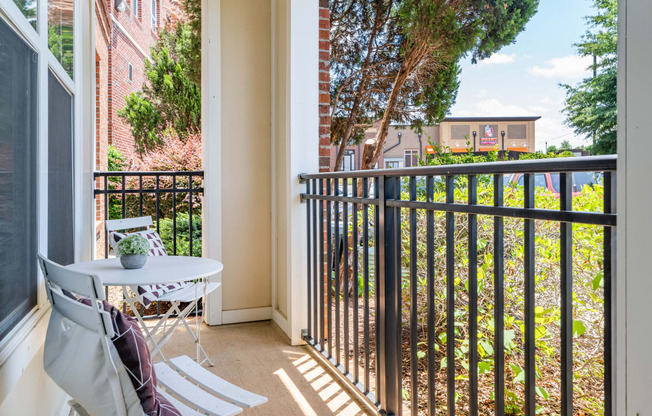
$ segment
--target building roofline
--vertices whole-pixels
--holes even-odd
[[[535,121],[541,119],[541,116],[519,116],[515,117],[446,117],[442,122],[463,122],[486,121]]]

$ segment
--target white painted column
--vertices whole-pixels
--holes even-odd
[[[318,111],[319,96],[318,89],[318,51],[319,5],[317,0],[288,0],[289,12],[288,17],[289,35],[288,78],[289,127],[286,139],[287,171],[286,194],[278,197],[286,199],[287,205],[286,217],[288,230],[287,247],[287,257],[288,335],[293,345],[302,343],[301,330],[307,327],[307,302],[306,249],[307,239],[305,227],[306,221],[306,207],[300,201],[300,193],[306,188],[298,180],[298,174],[317,172],[319,167],[318,153],[319,145],[318,128],[319,124]]]
[[[220,171],[221,161],[221,60],[220,33],[220,18],[221,0],[202,0],[202,86],[201,90],[202,102],[202,133],[204,184],[202,245],[203,249],[203,256],[222,261],[222,188]],[[222,288],[220,287],[208,295],[205,317],[206,322],[210,325],[220,325],[222,321]],[[210,278],[214,281],[221,281],[221,274]]]
[[[621,0],[619,14],[618,145],[618,257],[616,294],[617,298],[616,313],[617,324],[616,331],[618,346],[616,352],[616,402],[618,415],[652,415],[652,360],[650,356],[652,341],[651,301],[652,295],[652,275],[650,261],[650,237],[652,233],[652,187],[649,182],[652,177],[652,141],[649,136],[650,118],[652,111],[652,49],[649,44],[652,37],[652,3],[648,0]]]

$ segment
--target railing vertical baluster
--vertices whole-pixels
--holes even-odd
[[[324,305],[325,299],[325,268],[326,266],[324,256],[325,245],[324,232],[324,201],[319,201],[319,245],[319,260],[320,270],[319,275],[320,279],[319,284],[319,343],[322,350],[325,348],[325,333],[324,329],[325,325]],[[324,181],[319,178],[319,195],[324,195]]]
[[[494,369],[494,384],[495,416],[505,416],[504,389],[504,275],[504,221],[502,216],[494,216],[494,352],[495,356]],[[499,207],[503,206],[504,194],[504,178],[502,174],[494,174],[494,206]]]
[[[353,225],[352,236],[353,246],[351,247],[353,256],[353,283],[352,287],[353,297],[353,337],[354,343],[353,350],[354,362],[353,360],[354,371],[353,375],[354,381],[357,384],[359,380],[359,298],[359,292],[358,259],[359,255],[358,226],[358,214],[359,206],[357,202],[353,204]],[[352,186],[353,197],[358,197],[358,179],[353,177]]]
[[[311,318],[312,306],[312,293],[311,289],[313,276],[312,271],[311,256],[312,258],[311,239],[311,205],[313,201],[309,199],[305,200],[306,206],[306,225],[307,237],[306,241],[307,255],[306,261],[307,267],[307,295],[308,329],[308,336],[312,338],[312,322]],[[311,195],[311,182],[309,179],[306,183],[306,194]]]
[[[478,328],[478,295],[477,288],[478,284],[477,279],[477,230],[478,222],[476,214],[468,214],[468,249],[469,271],[468,279],[469,303],[469,416],[477,416],[478,412],[478,342],[477,336]],[[477,187],[478,183],[476,175],[468,175],[468,205],[477,205]]]
[[[379,205],[380,219],[380,239],[379,243],[380,253],[378,260],[379,277],[377,313],[380,325],[377,329],[377,335],[380,341],[380,348],[378,352],[380,363],[378,371],[380,378],[379,392],[381,407],[388,414],[400,415],[400,354],[401,340],[397,335],[400,330],[400,283],[397,278],[400,268],[396,263],[396,258],[398,238],[396,234],[399,210],[394,207],[387,206],[386,201],[392,199],[396,199],[397,188],[400,187],[400,178],[381,176]]]
[[[335,265],[334,269],[335,277],[334,289],[335,293],[334,299],[335,305],[335,327],[336,365],[341,364],[340,331],[341,326],[340,315],[340,246],[340,233],[339,229],[340,205],[340,201],[335,201],[335,208],[334,212],[335,218],[334,232],[335,236]],[[339,179],[335,179],[334,184],[334,195],[339,197]]]
[[[122,194],[121,192],[122,198],[122,218],[126,218],[126,188],[125,190],[126,184],[126,176],[123,172],[123,174],[121,174],[121,188]]]
[[[616,277],[616,236],[617,230],[615,226],[613,227],[604,227],[603,276],[603,284],[604,320],[605,324],[604,333],[604,415],[607,416],[614,414],[613,407],[613,348],[616,343],[614,330],[615,318],[613,314],[613,307],[615,300],[615,294],[613,287]],[[617,212],[616,201],[616,172],[604,172],[604,214],[614,214]]]
[[[141,174],[139,177],[139,216],[143,216],[143,178]]]
[[[417,273],[417,214],[416,209],[411,208],[409,212],[410,226],[410,324],[410,350],[411,354],[410,358],[411,382],[411,414],[416,416],[418,412],[418,345],[418,314],[417,301],[418,293],[417,288],[418,284]],[[409,179],[409,201],[416,201],[416,177],[412,176]]]
[[[156,177],[156,230],[160,235],[160,175],[157,174]]]
[[[434,211],[430,209],[426,211],[427,231],[426,254],[427,268],[426,272],[427,276],[427,339],[428,379],[428,415],[433,416],[436,414],[436,389],[435,382],[436,368],[435,345],[436,341],[435,314],[435,283],[434,260]],[[426,202],[433,202],[434,196],[434,179],[431,175],[426,177]]]
[[[312,331],[310,331],[310,335],[312,338],[314,343],[319,343],[319,338],[318,331],[319,327],[318,323],[319,301],[319,278],[318,269],[320,264],[319,259],[319,242],[321,238],[318,234],[317,206],[320,202],[317,200],[312,200],[312,215],[313,237],[313,279],[314,283],[313,288],[313,324]],[[313,180],[312,193],[316,195],[317,193],[317,179]]]
[[[349,304],[349,248],[348,235],[349,217],[348,202],[343,202],[343,231],[342,236],[343,252],[342,256],[343,260],[342,275],[342,279],[344,310],[343,318],[344,320],[344,343],[343,347],[344,351],[344,370],[345,374],[348,374],[350,370],[349,366],[350,340],[349,332],[350,328],[350,324],[349,319],[350,315]],[[348,197],[348,179],[343,179],[343,196]]]
[[[105,222],[110,219],[109,206],[109,202],[110,194],[104,194],[104,218]],[[105,240],[105,258],[109,258],[109,245],[108,234],[106,231],[106,224],[104,224],[105,228],[104,232]],[[104,176],[104,191],[108,191],[108,176]],[[109,290],[107,285],[107,291]],[[107,292],[107,296],[108,296],[108,292]]]
[[[455,217],[453,212],[446,212],[446,283],[447,289],[446,293],[447,309],[447,345],[446,352],[447,374],[447,404],[448,414],[452,416],[455,415],[455,322],[455,242],[454,238],[455,226]],[[450,175],[446,177],[446,203],[450,204],[454,203],[454,183],[455,177]]]
[[[328,358],[332,357],[333,350],[332,305],[332,295],[333,259],[332,252],[333,254],[332,233],[332,222],[331,218],[332,214],[332,202],[328,201],[326,202],[327,210],[327,268],[328,273],[327,280],[327,327],[328,349]],[[329,197],[331,194],[331,186],[332,182],[331,179],[327,179],[326,184],[326,192]]]
[[[177,216],[176,212],[177,198],[177,191],[176,193],[177,186],[176,175],[172,174],[173,190],[173,196],[172,200],[173,218],[173,253],[176,257],[177,253]]]
[[[383,225],[380,220],[382,211],[384,210],[384,196],[381,200],[381,190],[384,189],[384,178],[381,176],[374,179],[374,195],[378,202],[374,211],[374,298],[375,320],[375,327],[376,335],[375,339],[376,365],[376,388],[375,397],[378,404],[381,400],[381,381],[380,350],[381,340],[378,334],[380,323],[380,298],[379,289],[381,278],[380,260],[381,240],[382,229]]]
[[[194,256],[193,247],[193,192],[194,194],[193,187],[193,176],[189,174],[189,208],[188,206],[189,212],[189,256]]]
[[[394,207],[394,216],[395,224],[393,234],[394,242],[395,270],[394,274],[395,288],[394,302],[396,303],[396,316],[394,319],[395,330],[394,335],[394,342],[396,350],[395,367],[397,382],[397,416],[402,416],[402,411],[403,407],[402,402],[402,241],[401,226],[402,220],[400,207]],[[393,199],[397,201],[401,199],[402,177],[395,177],[395,193]]]
[[[524,305],[525,367],[525,416],[535,416],[536,410],[536,402],[535,389],[536,385],[535,338],[535,235],[535,225],[534,220],[528,219],[524,219],[524,265],[525,281],[524,285],[525,297]],[[534,174],[526,173],[524,176],[524,208],[531,209],[535,208],[534,193],[535,189],[534,184]]]
[[[370,312],[369,307],[369,289],[370,291],[369,279],[369,205],[365,204],[363,207],[363,255],[364,269],[363,273],[364,287],[364,322],[363,331],[365,358],[365,371],[364,386],[365,392],[370,392],[370,345],[369,326],[370,322],[369,317]],[[366,198],[369,196],[369,185],[368,178],[363,178],[363,197]]]
[[[561,313],[561,416],[573,416],[573,309],[572,298],[573,284],[572,261],[572,223],[560,222],[560,279]],[[560,173],[560,210],[565,211],[572,211],[572,173]]]

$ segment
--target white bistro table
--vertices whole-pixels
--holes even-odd
[[[133,303],[136,297],[130,296],[126,288],[139,286],[200,280],[204,281],[208,277],[222,271],[223,267],[222,263],[212,259],[195,257],[179,256],[148,256],[147,262],[143,268],[129,270],[122,267],[119,258],[101,259],[77,263],[67,266],[68,269],[85,274],[96,275],[100,278],[104,286],[122,286],[125,298],[129,303],[147,338],[153,344],[152,355],[159,353],[166,360],[160,350],[163,345],[167,341],[174,330],[180,323],[184,324],[193,337],[197,346],[197,360],[199,361],[200,349],[208,359],[200,343],[199,322],[195,313],[195,335],[190,329],[184,319],[196,303],[192,302],[182,313],[178,308],[178,304],[174,304],[151,331],[146,325]],[[176,309],[178,317],[158,341],[153,337]],[[201,285],[203,291],[202,295],[206,295],[206,285]],[[190,298],[199,299],[200,294],[196,293]],[[169,292],[160,299],[166,300],[167,295],[175,292]],[[194,285],[195,289],[200,285]]]

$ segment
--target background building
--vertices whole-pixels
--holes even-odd
[[[408,125],[394,125],[390,127],[383,154],[379,161],[379,165],[385,168],[409,167],[417,165],[418,158],[425,158],[425,154],[434,152],[433,145],[450,148],[452,152],[467,152],[467,144],[475,151],[488,151],[493,149],[523,152],[535,152],[535,122],[540,116],[530,117],[452,117],[446,118],[437,126],[425,126],[421,134],[417,134]],[[363,144],[347,147],[343,165],[344,170],[358,169],[360,165],[360,158],[363,148]],[[376,122],[365,134],[365,138],[372,138],[376,135],[378,126],[380,122]],[[331,168],[334,168],[338,148],[334,145],[331,155]]]

